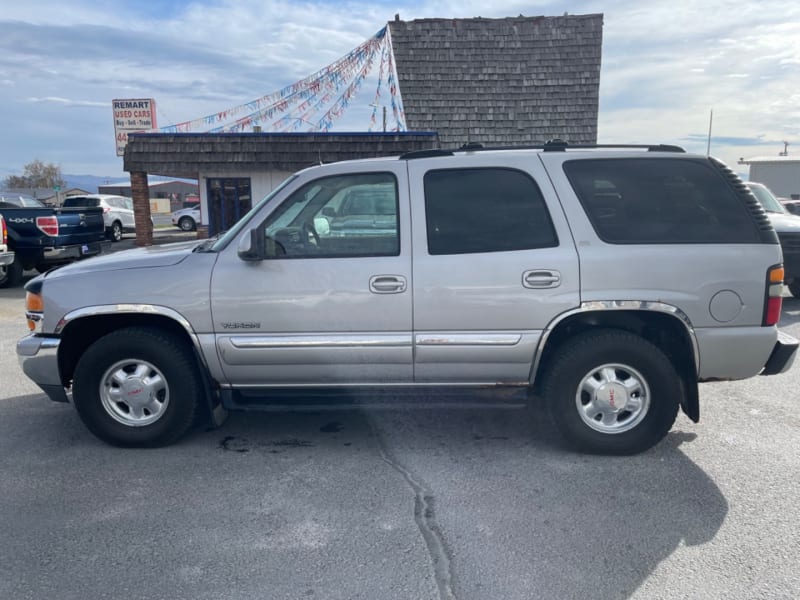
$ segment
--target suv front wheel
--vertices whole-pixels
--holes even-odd
[[[602,454],[631,455],[647,450],[665,437],[675,421],[682,394],[680,379],[668,357],[658,348],[647,340],[626,331],[604,329],[583,333],[569,339],[560,347],[556,356],[547,366],[544,376],[543,394],[555,425],[569,444],[579,451]]]
[[[81,418],[92,433],[108,443],[119,446],[137,447],[152,447],[170,444],[183,435],[192,424],[202,389],[198,383],[201,379],[191,350],[186,343],[173,335],[150,327],[129,327],[105,335],[92,344],[81,357],[75,369],[73,381],[73,401]]]

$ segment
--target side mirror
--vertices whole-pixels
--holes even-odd
[[[330,206],[325,206],[324,208],[323,206],[321,213],[322,215],[330,218],[334,218],[336,216],[334,208]]]
[[[263,231],[256,228],[249,230],[249,235],[241,238],[238,245],[237,252],[240,259],[246,261],[258,261],[262,260],[266,257],[265,246],[265,236]]]

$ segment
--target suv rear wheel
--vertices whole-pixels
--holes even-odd
[[[141,327],[130,327],[107,334],[92,344],[81,357],[76,367],[73,380],[73,401],[82,420],[97,437],[112,445],[147,447],[163,446],[173,442],[183,435],[192,424],[202,389],[198,383],[201,379],[191,349],[178,338],[153,328]]]
[[[554,423],[569,444],[579,451],[603,454],[629,455],[644,451],[656,444],[667,434],[675,421],[682,394],[680,379],[668,357],[657,347],[639,336],[623,331],[605,329],[580,334],[566,341],[561,347],[558,354],[548,365],[544,376],[543,393]]]

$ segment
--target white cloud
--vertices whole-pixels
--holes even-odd
[[[705,152],[705,145],[689,136],[707,130],[709,110],[714,109],[714,134],[740,143],[713,145],[729,163],[750,150],[741,144],[800,136],[800,103],[796,83],[800,78],[800,4],[782,1],[708,0],[702,4],[687,0],[592,0],[581,2],[499,0],[491,4],[473,0],[412,1],[399,6],[358,0],[347,2],[256,0],[208,0],[143,3],[126,0],[40,0],[35,3],[7,3],[0,15],[0,129],[15,142],[0,148],[0,165],[16,170],[31,159],[59,160],[67,173],[80,166],[101,175],[121,175],[121,160],[115,157],[110,102],[115,97],[155,97],[161,124],[196,118],[260,97],[324,67],[376,32],[399,11],[401,19],[436,17],[489,17],[605,13],[599,128],[600,142],[688,142],[693,149]],[[345,118],[348,128],[366,128],[374,89],[365,84],[360,98],[365,106],[353,109]],[[106,108],[110,111],[75,111],[73,107]],[[86,138],[81,152],[75,152],[75,139]],[[770,153],[769,143],[758,153]]]
[[[91,101],[85,100],[74,100],[66,98],[52,96],[41,98],[33,97],[27,98],[28,102],[35,103],[48,103],[59,104],[67,106],[88,107],[97,107],[108,108],[108,104],[104,102]]]

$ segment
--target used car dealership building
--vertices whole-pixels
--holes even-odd
[[[408,132],[316,133],[130,133],[124,156],[124,169],[130,173],[135,210],[149,223],[148,174],[199,180],[202,225],[197,235],[213,235],[232,226],[247,210],[293,172],[314,164],[359,158],[393,155],[434,148],[456,148],[472,142],[488,146],[535,145],[557,137],[573,144],[596,144],[603,14],[573,16],[453,19],[395,20],[389,23],[399,84],[408,128]],[[137,245],[152,244],[152,230],[137,230]]]

